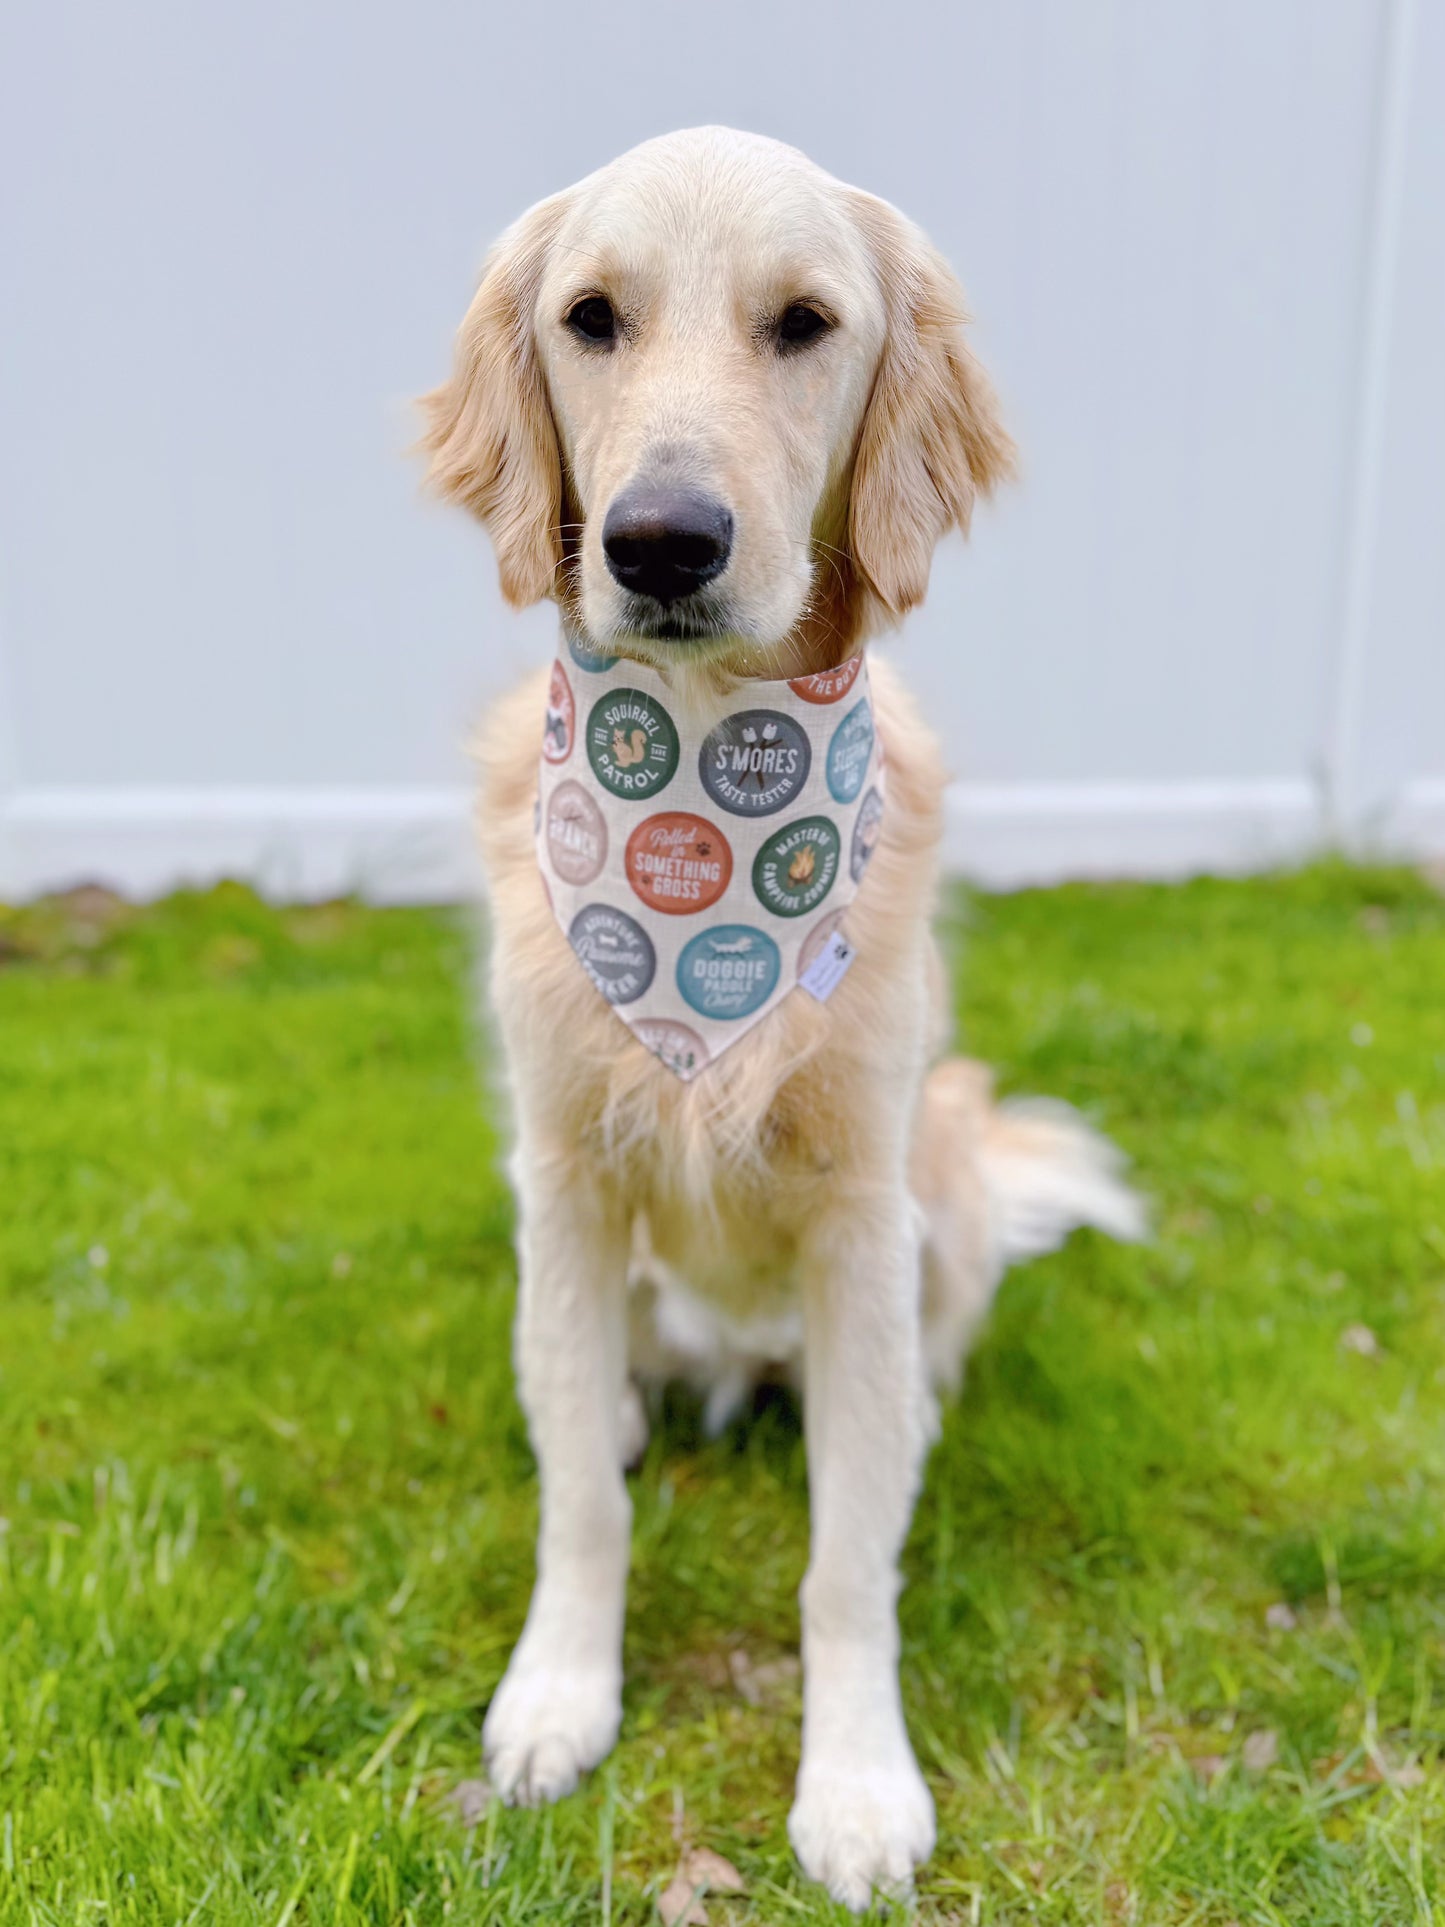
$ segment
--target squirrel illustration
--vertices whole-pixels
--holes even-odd
[[[614,728],[612,747],[615,760],[623,768],[630,767],[643,759],[646,749],[646,736],[642,728],[634,728],[631,733],[630,741],[624,737],[620,728]]]

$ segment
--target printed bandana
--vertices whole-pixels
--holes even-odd
[[[789,681],[754,681],[741,686],[701,741],[682,737],[663,678],[641,663],[589,654],[569,640],[553,663],[541,753],[536,833],[537,858],[554,916],[599,992],[645,1046],[685,1081],[695,1076],[800,985],[822,1000],[853,957],[839,929],[877,841],[886,792],[866,665],[861,655],[828,672]]]

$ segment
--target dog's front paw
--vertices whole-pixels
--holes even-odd
[[[855,1911],[866,1909],[875,1891],[895,1897],[909,1892],[914,1868],[932,1853],[935,1834],[933,1802],[919,1769],[905,1745],[900,1756],[881,1762],[864,1758],[804,1763],[788,1825],[790,1841],[805,1872],[826,1886],[833,1898]]]
[[[560,1657],[554,1664],[519,1647],[488,1710],[483,1727],[483,1748],[491,1786],[507,1804],[535,1805],[558,1800],[573,1790],[580,1776],[603,1759],[615,1742],[621,1720],[621,1677],[616,1666],[570,1663]]]

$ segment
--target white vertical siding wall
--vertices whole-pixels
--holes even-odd
[[[771,0],[733,0],[723,14],[664,3],[502,9],[440,0],[204,8],[146,0],[122,9],[21,0],[0,29],[4,346],[0,361],[0,897],[96,876],[142,892],[230,871],[294,893],[359,885],[388,896],[444,895],[469,883],[463,738],[486,695],[550,647],[549,615],[505,612],[482,537],[416,498],[405,399],[439,377],[484,244],[523,206],[651,132],[716,119],[775,133],[907,208],[958,265],[1025,454],[1025,481],[939,559],[931,598],[895,646],[945,734],[955,770],[950,855],[987,881],[1252,866],[1337,836],[1376,847],[1445,850],[1445,13],[1430,0],[1110,0],[780,8]]]

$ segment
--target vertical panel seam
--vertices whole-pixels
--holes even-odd
[[[1389,0],[1381,10],[1382,25],[1359,336],[1358,369],[1350,450],[1349,496],[1339,626],[1334,662],[1324,769],[1326,829],[1334,840],[1348,848],[1361,831],[1358,770],[1361,711],[1377,555],[1395,299],[1398,278],[1416,0]]]

